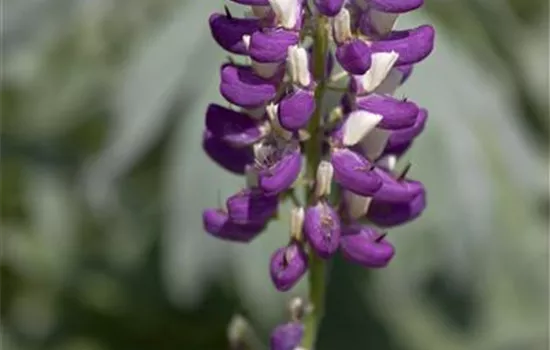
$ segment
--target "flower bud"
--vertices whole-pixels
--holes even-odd
[[[276,96],[277,87],[275,82],[263,79],[253,73],[252,68],[247,66],[241,66],[229,64],[224,64],[221,69],[221,78],[220,91],[224,98],[233,104],[246,108],[254,108],[265,104],[271,100]]]
[[[316,181],[315,194],[317,198],[325,197],[330,195],[334,170],[332,165],[329,161],[322,160],[318,166],[316,176]]]
[[[343,255],[346,259],[369,268],[378,268],[385,267],[394,255],[394,248],[388,241],[384,239],[384,235],[380,234],[374,229],[366,226],[356,225],[352,225],[343,229],[343,233],[340,242],[340,248]]]
[[[308,265],[308,260],[307,255],[301,246],[301,245],[296,242],[292,242],[287,246],[277,249],[271,257],[270,268],[270,276],[277,290],[282,291],[287,291],[293,287],[301,278],[306,272]]]
[[[361,196],[372,196],[382,185],[382,180],[378,174],[373,171],[374,166],[366,159],[357,153],[348,149],[334,149],[331,156],[331,160],[334,170],[334,180],[344,188]]]
[[[404,100],[399,100],[390,96],[386,95],[371,94],[371,95],[359,97],[356,102],[359,109],[375,114],[381,115],[382,117],[381,121],[376,125],[378,128],[391,130],[408,128],[415,124],[419,110],[416,104],[412,102]]]
[[[306,211],[304,223],[304,234],[312,249],[322,258],[326,259],[334,254],[338,247],[340,235],[340,220],[338,215],[332,207],[327,203],[323,201],[319,201],[316,205],[309,207]]]
[[[308,87],[311,82],[311,74],[309,68],[309,61],[308,54],[305,48],[294,45],[289,47],[288,50],[287,64],[290,77],[293,83],[299,85],[303,87]]]
[[[336,50],[336,58],[344,70],[354,75],[360,75],[366,73],[371,65],[371,51],[368,45],[362,39],[355,39],[339,46]]]
[[[244,35],[248,35],[260,29],[259,22],[257,19],[242,19],[229,17],[218,13],[210,15],[209,22],[211,33],[215,41],[223,48],[231,53],[244,55],[248,53],[245,43],[242,39]]]
[[[391,52],[395,52],[398,54],[398,58],[395,63],[397,66],[414,64],[419,62],[428,56],[433,50],[434,46],[435,32],[433,27],[429,25],[423,25],[413,29],[401,31],[395,31],[389,34],[390,35],[382,40],[372,42],[371,49],[373,53]]]
[[[302,241],[302,232],[305,212],[303,207],[296,207],[291,210],[290,223],[290,234],[293,239],[298,242]]]
[[[227,214],[222,210],[214,208],[210,208],[203,211],[203,226],[206,232],[215,237],[225,240],[237,242],[248,242],[255,238],[258,234],[262,232],[265,227],[265,223],[259,223],[239,224],[232,222]]]
[[[329,17],[333,17],[337,15],[342,9],[344,5],[345,0],[315,0],[314,2],[316,7],[320,13],[324,15]]]
[[[240,148],[233,148],[221,139],[213,136],[212,131],[206,130],[203,134],[203,149],[208,156],[217,164],[230,172],[241,175],[245,173],[246,164],[254,164],[254,155],[252,150],[250,147]]]
[[[302,339],[304,332],[304,328],[303,324],[296,322],[292,322],[286,324],[280,325],[275,328],[271,334],[270,341],[270,350],[294,350],[300,343]]]
[[[268,130],[256,121],[251,118],[246,114],[229,109],[216,104],[210,104],[207,109],[205,121],[207,129],[211,132],[213,136],[218,138],[229,144],[238,147],[250,146],[264,137]]]
[[[284,97],[279,104],[278,115],[280,125],[287,130],[292,131],[296,131],[307,126],[308,123],[315,110],[316,106],[315,99],[312,91],[297,88],[294,92]]]
[[[229,217],[233,222],[242,224],[259,222],[260,223],[264,223],[274,216],[278,207],[278,197],[266,197],[259,189],[245,189],[228,198],[226,204]]]
[[[423,191],[413,199],[407,202],[398,203],[394,203],[376,200],[373,200],[367,214],[367,218],[376,225],[382,227],[392,227],[404,224],[413,220],[420,216],[426,207],[426,201],[425,192]]]

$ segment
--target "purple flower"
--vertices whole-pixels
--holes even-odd
[[[270,268],[270,276],[277,290],[282,291],[287,291],[293,287],[301,278],[305,273],[308,267],[308,257],[300,243],[292,242],[287,246],[277,249],[271,257]]]
[[[278,30],[260,31],[256,32],[251,36],[249,49],[250,57],[255,61],[264,63],[267,62],[282,62],[286,60],[288,48],[293,45],[297,45],[299,41],[299,37],[298,33],[281,29],[276,29]]]
[[[258,183],[258,187],[268,196],[274,196],[288,189],[296,180],[301,170],[302,160],[299,145],[291,143],[282,147],[276,144],[265,144],[260,146],[257,156],[255,170],[257,171]]]
[[[253,71],[251,67],[228,64],[224,64],[221,68],[221,78],[220,91],[223,97],[233,104],[246,108],[254,108],[264,105],[275,97],[277,88],[276,82],[264,79],[256,75]]]
[[[367,216],[368,219],[375,224],[381,227],[391,227],[398,226],[411,221],[420,216],[426,207],[426,201],[425,192],[423,191],[410,201],[395,203],[385,201],[375,200],[371,202]]]
[[[423,0],[370,0],[369,3],[373,8],[378,10],[382,12],[391,13],[403,13],[411,11],[417,9],[423,5]]]
[[[382,178],[382,187],[373,195],[373,199],[389,203],[401,203],[410,201],[424,192],[424,187],[421,182],[411,180],[395,178],[383,169],[378,168],[374,171]]]
[[[249,242],[259,234],[265,227],[265,223],[238,224],[231,221],[227,213],[220,209],[210,208],[203,211],[203,226],[206,232],[215,237],[225,240],[237,242]]]
[[[294,350],[300,343],[302,339],[304,332],[304,327],[302,323],[296,322],[291,322],[276,327],[271,334],[270,341],[270,350]]]
[[[237,147],[249,146],[260,140],[268,130],[255,120],[245,113],[234,111],[216,104],[210,104],[207,109],[205,122],[206,124],[206,129],[210,131],[214,137],[218,138],[231,145]]]
[[[397,130],[392,131],[388,139],[388,143],[387,147],[395,147],[398,145],[402,145],[413,141],[424,129],[427,120],[428,114],[426,109],[420,109],[414,124],[408,128]]]
[[[328,258],[335,253],[338,247],[340,236],[340,218],[333,208],[326,202],[320,201],[315,206],[311,206],[306,210],[303,229],[305,237],[310,245],[320,257],[327,259]]]
[[[359,109],[367,111],[371,113],[380,115],[383,117],[377,127],[383,129],[391,129],[389,130],[402,129],[411,127],[415,124],[420,109],[412,102],[404,100],[399,100],[390,96],[386,95],[371,94],[357,98],[356,104]]]
[[[344,5],[345,0],[315,0],[315,5],[319,11],[321,13],[326,16],[333,17],[337,15],[340,12]]]
[[[385,267],[393,257],[395,252],[393,246],[385,238],[383,234],[378,233],[375,229],[365,226],[354,224],[343,229],[342,236],[340,242],[340,249],[344,257],[353,262],[369,268],[378,268]]]
[[[233,222],[242,224],[251,223],[264,223],[274,216],[278,207],[278,197],[266,197],[263,192],[257,189],[245,189],[232,196],[227,199],[226,204],[228,211],[228,215]]]
[[[229,145],[223,140],[214,136],[211,131],[206,130],[203,134],[203,149],[208,156],[217,164],[228,171],[238,174],[244,174],[246,166],[254,162],[254,155],[252,150],[250,147],[240,148],[235,148]]]
[[[306,127],[314,111],[316,106],[313,92],[299,88],[297,88],[294,92],[284,97],[280,102],[278,108],[278,116],[280,125],[287,130],[292,131],[296,131],[302,128]]]
[[[371,67],[371,51],[369,46],[361,39],[353,39],[353,40],[345,43],[339,46],[336,51],[336,57],[342,68],[351,74],[356,75],[362,75]]]
[[[216,42],[223,48],[228,51],[235,54],[245,55],[248,51],[245,42],[242,40],[244,35],[250,35],[260,29],[259,22],[257,19],[240,19],[217,13],[213,13],[209,18],[209,22],[211,33]]]
[[[331,161],[334,168],[334,180],[344,188],[361,196],[372,196],[375,192],[379,190],[382,185],[382,180],[378,174],[374,171],[374,166],[365,158],[353,151],[345,148],[332,149]]]
[[[433,27],[429,25],[423,25],[413,29],[401,31],[394,31],[387,37],[379,41],[374,41],[371,46],[371,50],[375,53],[382,52],[390,52],[394,51],[399,55],[395,64],[398,66],[401,65],[409,65],[419,62],[428,56],[432,51],[434,47],[435,32]]]

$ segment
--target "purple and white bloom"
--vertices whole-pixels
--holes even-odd
[[[232,196],[227,199],[226,204],[229,217],[233,222],[243,224],[261,222],[259,223],[264,223],[274,216],[276,214],[278,206],[278,198],[271,196],[272,197],[266,196],[260,189],[245,189]]]
[[[353,262],[369,268],[376,268],[385,267],[394,255],[394,246],[385,239],[385,235],[378,232],[373,228],[356,224],[344,228],[342,232],[342,236],[340,240],[340,250],[345,258]]]
[[[213,136],[235,147],[240,147],[251,146],[268,134],[270,130],[270,126],[268,122],[261,123],[253,119],[247,114],[229,109],[216,104],[210,104],[208,107],[205,120],[206,128]]]
[[[228,171],[233,173],[243,175],[245,172],[246,166],[254,163],[254,153],[251,147],[237,148],[230,145],[222,139],[214,136],[211,131],[207,130],[203,134],[203,149],[208,156],[217,164]]]
[[[214,208],[210,208],[203,211],[203,226],[206,232],[215,237],[225,240],[237,242],[249,242],[264,230],[265,226],[265,223],[258,222],[243,224],[239,224],[232,221],[231,220],[226,212],[220,209]]]
[[[291,242],[288,246],[282,247],[276,250],[271,257],[270,268],[270,275],[273,283],[277,290],[282,291],[286,291],[292,288],[301,278],[307,270],[308,266],[308,258],[301,244],[296,242]]]
[[[375,166],[365,158],[356,152],[346,148],[337,148],[332,150],[331,160],[334,170],[334,181],[345,189],[362,196],[373,196],[381,187],[383,182],[379,174],[375,171]]]
[[[304,332],[304,327],[302,323],[298,322],[291,322],[289,323],[283,324],[276,327],[271,334],[270,339],[270,350],[295,350],[299,345],[302,339]]]
[[[386,201],[374,200],[371,203],[366,217],[373,223],[381,227],[392,227],[401,225],[414,220],[420,216],[426,207],[426,195],[424,190],[419,195],[408,201],[395,203]]]
[[[314,95],[312,91],[300,88],[295,88],[295,91],[285,96],[278,104],[278,119],[281,126],[285,129],[291,131],[298,131],[298,130],[306,127],[315,110],[316,106]]]
[[[307,208],[304,221],[304,235],[311,247],[322,258],[327,259],[335,253],[338,247],[341,231],[340,218],[334,209],[327,203],[323,201],[319,201],[316,205]]]
[[[230,64],[224,64],[221,68],[221,77],[220,92],[224,98],[233,104],[246,108],[253,108],[265,105],[276,96],[277,88],[277,82],[273,80],[268,80],[256,75],[251,67],[245,66],[241,66]]]

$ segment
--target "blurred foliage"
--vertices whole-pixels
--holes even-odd
[[[286,300],[305,291],[303,283],[288,295],[273,292],[265,266],[270,253],[285,240],[286,218],[248,247],[236,247],[208,238],[201,229],[200,210],[237,190],[242,181],[219,170],[202,156],[199,143],[204,109],[209,100],[222,101],[217,93],[217,65],[225,55],[211,41],[205,21],[210,12],[222,9],[222,3],[163,0],[39,0],[9,0],[3,5],[1,106],[2,122],[2,184],[1,337],[5,349],[227,349],[226,328],[234,312],[246,315],[264,341],[273,325],[283,321]],[[438,28],[438,46],[432,57],[417,70],[404,92],[432,112],[428,130],[410,156],[414,163],[412,174],[426,183],[430,191],[428,212],[416,223],[389,233],[399,253],[390,267],[383,271],[366,271],[336,258],[328,290],[327,311],[320,337],[320,349],[349,348],[412,349],[548,350],[548,180],[548,65],[548,3],[543,0],[426,0],[426,12],[404,17],[406,27],[432,20]]]

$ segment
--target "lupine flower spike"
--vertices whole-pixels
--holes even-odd
[[[393,30],[398,16],[423,6],[423,0],[230,0],[250,8],[245,19],[236,17],[226,8],[210,16],[209,23],[213,39],[229,54],[248,58],[232,58],[220,65],[220,94],[228,103],[212,103],[206,108],[203,148],[208,157],[225,170],[244,177],[243,189],[235,190],[222,207],[206,209],[203,213],[204,230],[212,236],[226,241],[247,243],[259,236],[279,212],[279,201],[292,198],[294,207],[291,211],[288,240],[266,258],[266,267],[276,290],[289,291],[310,271],[310,281],[325,277],[314,267],[330,259],[339,251],[350,262],[369,268],[384,268],[396,253],[386,230],[419,218],[426,206],[426,189],[422,183],[408,177],[409,164],[403,169],[399,162],[425,128],[428,111],[411,100],[394,96],[395,91],[411,77],[414,67],[433,51],[435,34],[433,26],[423,25],[407,30]],[[271,349],[314,348],[308,326],[319,322],[301,322],[301,315],[276,328],[271,336]],[[343,92],[338,106],[327,106],[322,97],[327,89]],[[308,300],[314,311],[323,300]],[[317,317],[314,312],[303,317]],[[305,193],[304,199],[296,193]]]

